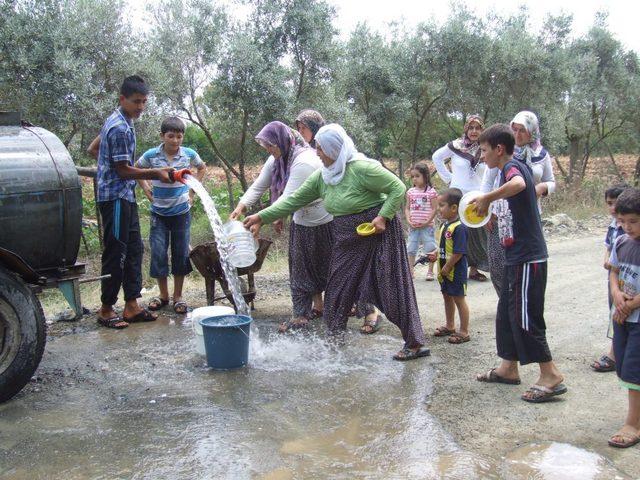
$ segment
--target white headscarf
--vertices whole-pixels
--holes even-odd
[[[510,124],[510,125],[517,124],[523,125],[532,138],[529,143],[520,147],[516,146],[514,154],[514,157],[526,163],[531,167],[533,163],[540,160],[540,156],[543,149],[541,142],[541,135],[537,116],[533,112],[527,111],[521,111],[515,115]]]
[[[337,124],[327,124],[319,129],[315,137],[316,142],[324,153],[330,158],[336,161],[328,167],[323,166],[322,171],[322,176],[325,183],[329,185],[336,185],[340,183],[344,176],[347,163],[357,160],[364,160],[375,161],[358,152],[352,140],[341,126]]]

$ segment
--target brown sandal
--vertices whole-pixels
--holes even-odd
[[[449,329],[445,326],[440,326],[435,329],[434,336],[439,337],[447,336],[452,335],[456,332],[454,329]]]
[[[123,329],[128,327],[129,323],[121,319],[117,315],[106,319],[98,316],[97,319],[97,323],[102,326],[107,328],[116,329]]]
[[[470,341],[470,336],[468,335],[464,336],[458,333],[454,333],[448,338],[448,342],[452,344],[460,344],[465,343]]]

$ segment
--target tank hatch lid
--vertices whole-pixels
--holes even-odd
[[[0,111],[0,126],[21,126],[21,117],[20,112],[10,111]]]

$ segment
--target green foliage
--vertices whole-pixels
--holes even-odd
[[[428,19],[411,29],[396,23],[382,34],[361,23],[345,40],[338,39],[334,8],[325,0],[255,0],[242,2],[247,14],[239,21],[226,11],[233,5],[201,0],[161,0],[150,12],[149,28],[140,34],[123,15],[124,0],[3,0],[0,18],[0,109],[21,109],[26,119],[50,129],[62,139],[78,163],[93,163],[83,152],[116,103],[121,78],[134,72],[144,75],[153,89],[147,112],[136,124],[139,153],[158,143],[158,126],[163,116],[176,113],[188,121],[184,144],[195,148],[206,162],[226,170],[228,194],[234,195],[234,181],[247,188],[246,165],[264,160],[264,154],[252,139],[264,124],[274,119],[290,123],[301,108],[316,108],[330,121],[343,124],[361,150],[373,157],[398,159],[400,171],[410,162],[429,157],[435,148],[460,135],[465,118],[473,112],[483,115],[488,123],[507,122],[521,109],[535,110],[541,121],[544,143],[553,153],[568,153],[572,160],[565,179],[580,181],[592,154],[637,153],[640,148],[640,63],[636,52],[624,50],[607,24],[606,15],[599,14],[587,34],[574,37],[570,15],[548,16],[543,27],[533,30],[528,12],[524,8],[513,15],[475,15],[462,3],[453,3],[449,17],[442,24]]]

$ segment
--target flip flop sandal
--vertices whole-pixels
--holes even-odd
[[[483,274],[479,272],[476,273],[472,275],[469,275],[469,278],[476,281],[480,282],[484,282],[488,280],[488,278]]]
[[[310,319],[312,320],[323,317],[323,311],[315,309],[312,309]]]
[[[148,310],[153,311],[157,311],[169,304],[169,300],[162,299],[161,297],[154,297],[149,301],[148,306]]]
[[[449,329],[445,326],[439,326],[441,327],[437,327],[433,335],[437,337],[449,336],[455,333],[455,330],[451,329]]]
[[[118,316],[114,316],[106,319],[99,317],[97,319],[97,323],[102,326],[107,328],[116,329],[123,329],[128,327],[129,323],[123,320]]]
[[[464,336],[457,333],[453,333],[448,339],[448,343],[455,344],[460,344],[465,343],[470,341],[470,336],[468,335]]]
[[[360,333],[365,334],[373,334],[380,330],[382,321],[382,317],[379,313],[375,320],[371,321],[365,319],[360,329]]]
[[[554,387],[550,388],[540,385],[532,385],[521,397],[522,400],[532,403],[541,403],[549,401],[554,397],[563,394],[567,392],[567,388],[562,382]]]
[[[618,448],[628,448],[635,445],[640,442],[640,435],[636,434],[626,433],[621,429],[608,440],[608,444],[613,447]],[[618,437],[622,439],[622,442],[615,441],[614,438]]]
[[[188,311],[188,306],[187,302],[180,300],[181,301],[174,302],[173,305],[173,309],[175,313],[180,314],[186,314]]]
[[[492,368],[485,374],[481,374],[476,376],[476,380],[480,382],[489,383],[499,383],[511,385],[517,385],[521,384],[521,379],[511,379],[500,376],[495,372],[496,368]]]
[[[393,359],[397,361],[408,361],[417,359],[423,357],[430,356],[430,350],[425,347],[420,347],[416,352],[410,349],[405,347],[399,352],[393,355]]]
[[[615,370],[616,364],[614,360],[607,355],[602,355],[600,359],[593,362],[590,366],[594,371],[599,372],[610,372]]]
[[[157,320],[157,316],[154,315],[146,309],[142,309],[139,313],[130,318],[125,318],[123,315],[123,319],[125,322],[132,323],[149,322]]]

